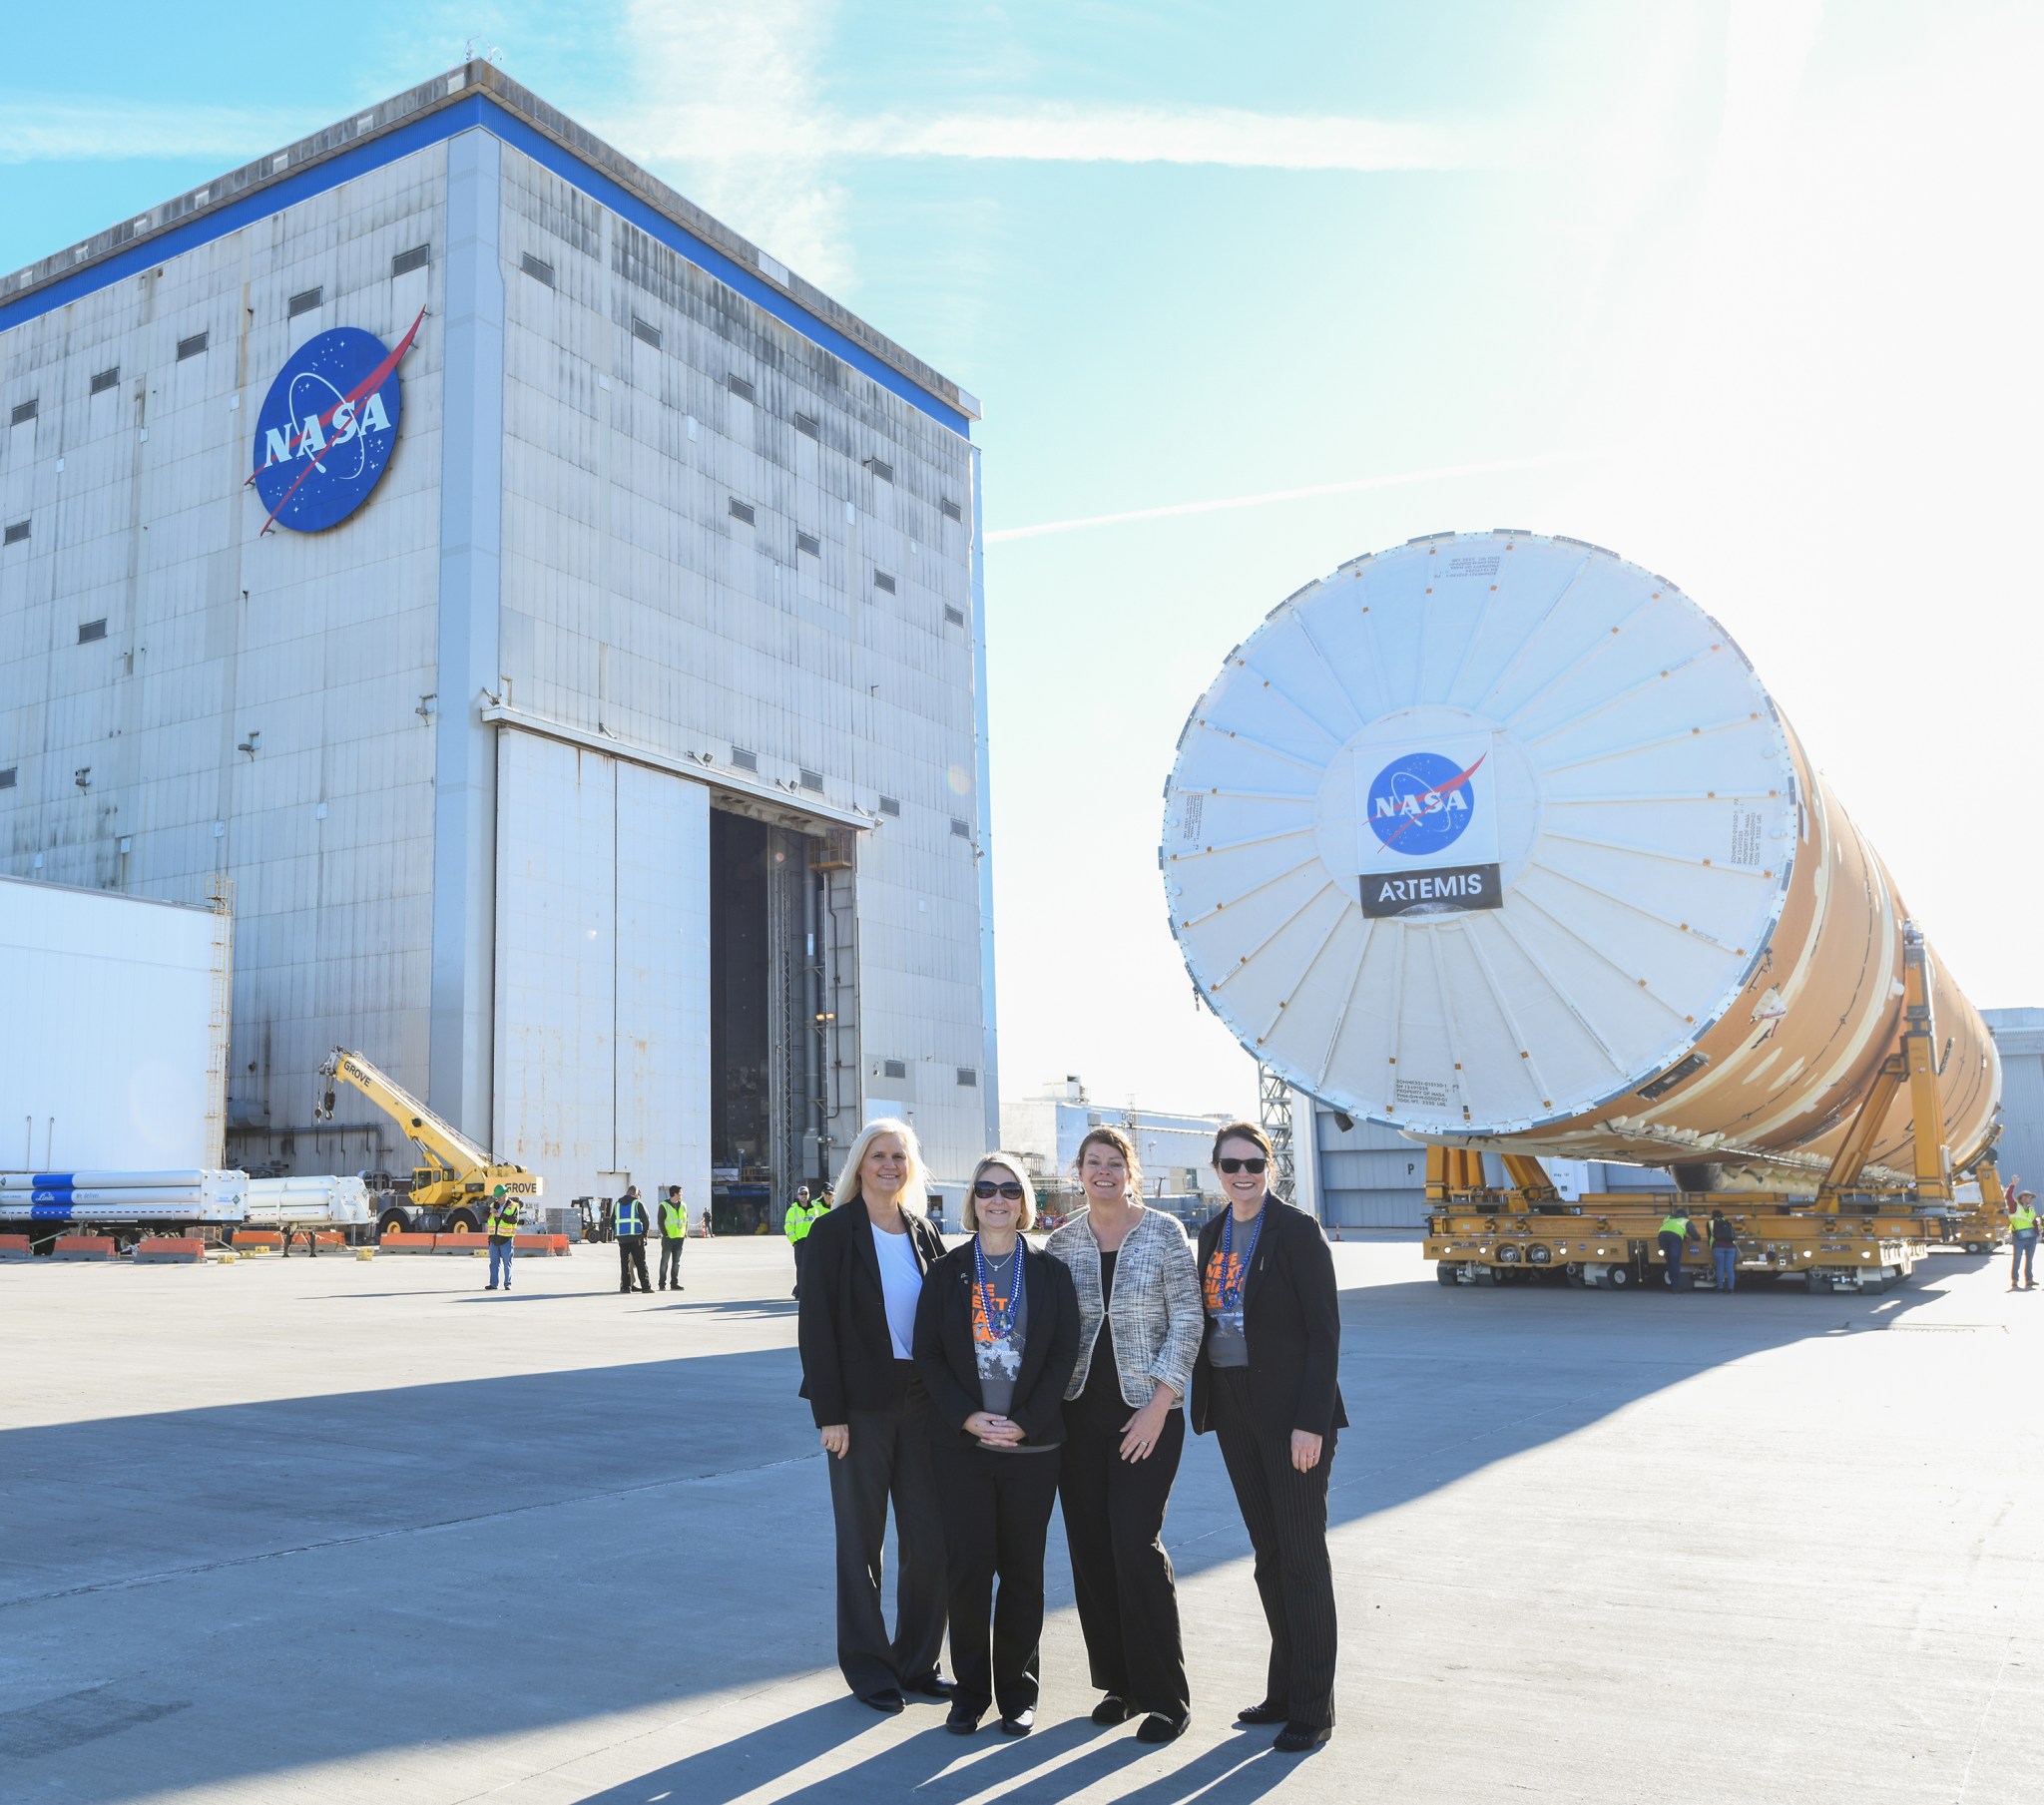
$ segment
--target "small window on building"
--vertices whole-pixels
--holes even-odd
[[[959,1087],[977,1087],[977,1074],[976,1069],[960,1067],[956,1069],[956,1082]]]
[[[875,571],[873,582],[876,589],[889,594],[896,593],[897,586],[894,578],[891,574],[881,571]]]
[[[38,417],[39,398],[31,398],[15,405],[11,411],[10,425],[17,426],[34,420]]]
[[[730,392],[739,398],[750,402],[756,399],[755,385],[749,380],[736,374],[727,374],[727,386]]]
[[[865,459],[865,465],[876,478],[891,483],[894,479],[893,467],[887,462],[876,457]]]
[[[323,304],[323,285],[293,294],[288,301],[287,316],[293,319],[303,313],[317,309]]]
[[[204,353],[208,349],[210,334],[208,330],[178,340],[177,351],[177,360],[182,361]]]
[[[952,605],[946,605],[943,613],[948,626],[963,628],[967,622],[963,611]]]
[[[757,754],[751,750],[734,745],[732,753],[732,762],[735,767],[757,773],[759,767]]]
[[[17,786],[18,767],[0,768],[0,789],[11,789]]]
[[[885,1060],[883,1064],[883,1076],[892,1079],[905,1079],[907,1075],[907,1067],[905,1062],[897,1060]]]
[[[107,621],[105,618],[81,624],[78,629],[77,640],[79,644],[85,644],[103,641],[107,638]]]
[[[821,773],[803,767],[798,773],[799,788],[820,792],[823,786]]]
[[[26,541],[30,536],[30,523],[27,519],[9,524],[4,528],[4,535],[0,535],[0,542],[10,546]]]
[[[950,832],[953,836],[970,839],[971,835],[970,824],[962,818],[952,817],[950,821]]]
[[[962,522],[962,508],[956,500],[947,496],[940,499],[940,507],[941,511],[945,517],[955,522]]]
[[[427,266],[429,262],[429,245],[421,244],[395,254],[391,262],[391,276],[396,277]]]
[[[756,523],[756,511],[753,506],[734,497],[729,499],[728,508],[731,517],[745,524],[752,525]]]
[[[635,338],[657,350],[661,348],[663,341],[662,330],[634,314],[631,324],[632,333]]]
[[[796,547],[798,554],[805,554],[820,558],[820,541],[817,536],[798,532],[796,538]]]
[[[521,268],[524,273],[550,287],[555,286],[555,273],[553,265],[529,253],[523,253],[521,257]]]
[[[120,370],[117,365],[94,374],[90,383],[90,394],[95,396],[117,386],[120,378]]]
[[[819,438],[819,424],[815,418],[803,412],[797,411],[793,416],[793,423],[797,431],[813,438]]]
[[[901,803],[896,797],[881,795],[878,800],[879,811],[882,815],[897,818],[901,815]]]

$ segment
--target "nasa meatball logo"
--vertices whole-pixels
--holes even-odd
[[[1481,755],[1465,769],[1438,753],[1414,752],[1403,755],[1384,767],[1370,784],[1366,804],[1367,821],[1381,845],[1394,852],[1418,859],[1440,853],[1459,839],[1472,820],[1476,796],[1470,780],[1485,759]]]
[[[256,420],[252,479],[268,513],[260,532],[278,525],[303,533],[323,531],[344,521],[366,500],[386,468],[395,445],[402,407],[398,366],[419,329],[423,311],[393,350],[365,330],[345,326],[317,334],[292,354],[273,379]]]

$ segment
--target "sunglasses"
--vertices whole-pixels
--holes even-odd
[[[1263,1174],[1267,1168],[1268,1160],[1263,1157],[1238,1158],[1234,1157],[1222,1157],[1216,1161],[1223,1174],[1233,1174],[1244,1171],[1254,1174]]]
[[[1023,1195],[1023,1186],[1017,1182],[996,1183],[989,1181],[977,1181],[973,1186],[973,1193],[976,1198],[987,1199],[998,1195],[1009,1200],[1019,1200]]]

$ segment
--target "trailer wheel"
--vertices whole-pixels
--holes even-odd
[[[1444,1286],[1453,1286],[1457,1281],[1456,1269],[1449,1263],[1443,1261],[1436,1264],[1436,1282]]]
[[[1612,1264],[1605,1275],[1605,1284],[1613,1290],[1621,1290],[1631,1288],[1635,1281],[1635,1276],[1630,1266],[1625,1264]]]

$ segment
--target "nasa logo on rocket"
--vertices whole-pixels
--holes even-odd
[[[1419,751],[1404,754],[1384,767],[1370,785],[1366,807],[1368,823],[1381,845],[1415,859],[1437,853],[1458,840],[1473,818],[1476,793],[1470,782],[1486,753],[1465,768],[1438,753]]]
[[[256,419],[252,481],[266,510],[263,533],[278,525],[309,534],[336,526],[360,507],[381,478],[394,448],[402,410],[398,365],[418,331],[423,311],[393,350],[367,331],[348,326],[316,334],[288,358],[272,381]]]

